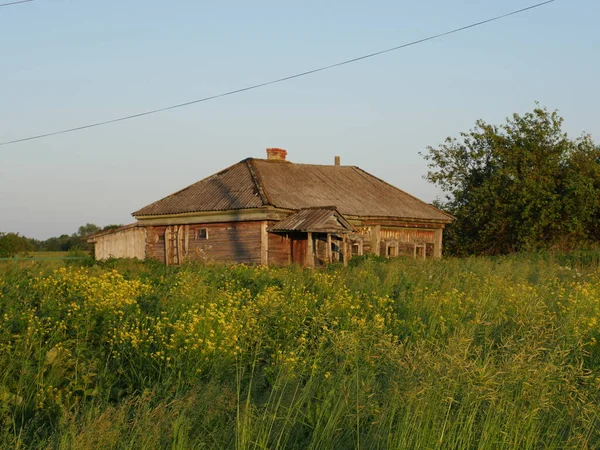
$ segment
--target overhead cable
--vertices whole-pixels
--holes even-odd
[[[0,142],[1,146],[59,135],[142,117],[203,102],[244,92],[291,80],[371,58],[453,34],[493,22],[553,3],[557,0],[549,0],[531,6],[500,15],[451,30],[375,52],[317,68],[276,79],[229,91],[185,102],[102,121],[56,131],[31,136],[8,141]]]

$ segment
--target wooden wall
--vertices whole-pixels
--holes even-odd
[[[434,230],[427,230],[404,228],[383,228],[382,226],[380,235],[382,241],[395,240],[408,243],[434,243]]]
[[[415,245],[425,245],[425,252],[427,257],[436,257],[441,256],[442,234],[442,228],[419,228],[407,226],[388,226],[372,224],[367,226],[358,226],[356,227],[363,240],[363,253],[374,253],[382,256],[386,256],[386,249],[389,244],[397,245],[397,255],[410,256],[414,254],[414,249]]]
[[[268,264],[276,266],[284,266],[291,263],[291,241],[287,234],[268,233]],[[267,225],[271,226],[275,222],[271,222]]]
[[[164,263],[165,261],[165,234],[166,226],[147,226],[146,247],[146,257],[148,258],[155,259]]]
[[[165,262],[165,231],[169,228],[168,236],[173,240],[173,233],[185,229],[185,244],[179,246],[185,249],[182,256],[174,259],[182,262],[193,260],[217,262],[256,264],[266,264],[277,266],[289,265],[293,260],[291,237],[285,234],[270,233],[265,231],[277,221],[249,221],[247,222],[230,222],[165,226],[148,226],[145,247],[146,257]],[[419,253],[423,245],[427,257],[441,257],[442,226],[406,224],[391,225],[386,223],[379,224],[371,222],[367,225],[355,225],[357,232],[347,236],[349,253],[353,242],[361,242],[362,254],[373,253],[386,256],[388,243],[396,247],[396,254],[411,256],[415,254],[415,246],[419,246]],[[327,242],[315,239],[315,250],[318,261],[327,257]],[[208,239],[202,239],[198,234],[201,229],[207,229]]]
[[[98,260],[104,260],[112,257],[119,258],[136,258],[141,260],[145,259],[145,252],[146,230],[142,227],[134,227],[95,238],[94,246],[95,258]]]
[[[189,224],[186,232],[190,234],[187,241],[187,250],[184,256],[183,261],[196,260],[211,262],[230,262],[252,264],[259,264],[261,260],[261,222],[231,222],[227,223]],[[148,236],[146,242],[146,254],[150,258],[165,262],[165,233],[167,226],[148,227]],[[207,239],[200,238],[199,233],[201,229],[207,229]]]

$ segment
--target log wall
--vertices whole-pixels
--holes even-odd
[[[257,264],[261,263],[261,222],[230,222],[227,223],[191,224],[186,228],[187,240],[187,247],[181,258],[181,262],[193,260],[198,260],[208,262],[225,262],[234,263]],[[148,227],[148,236],[146,242],[146,254],[150,258],[165,262],[166,247],[165,234],[167,226]],[[206,229],[206,233],[200,231]]]
[[[276,266],[284,266],[291,263],[291,242],[289,236],[285,234],[268,233],[268,264]],[[270,226],[275,222],[273,222],[268,224]]]
[[[166,252],[165,231],[173,247],[180,237],[174,238],[174,233],[182,234],[182,225],[160,226],[148,226],[145,245],[145,256],[166,263],[165,254],[170,256],[170,263],[178,263],[193,260],[217,262],[257,264],[266,264],[276,266],[289,265],[292,261],[292,243],[289,235],[266,232],[276,221],[261,221],[208,223],[190,224],[183,226],[185,237],[177,250],[177,258],[172,258],[173,252]],[[372,253],[387,257],[389,245],[396,249],[390,253],[395,255],[420,256],[424,249],[426,257],[441,257],[442,227],[438,226],[395,223],[394,225],[382,222],[381,224],[372,221],[367,224],[355,224],[356,232],[347,236],[349,254],[353,243],[357,243],[363,254]],[[315,234],[314,250],[317,264],[327,263],[330,256],[336,261],[335,252],[328,256],[326,239],[321,240]],[[206,230],[207,238],[203,237],[201,230]]]
[[[165,236],[166,226],[147,226],[146,247],[146,257],[151,259],[155,259],[164,263],[165,261]]]

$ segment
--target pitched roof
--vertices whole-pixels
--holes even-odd
[[[272,206],[283,209],[296,210],[314,207],[326,207],[334,205],[340,213],[346,216],[377,217],[388,217],[451,222],[452,216],[414,197],[355,166],[297,164],[288,162],[249,158],[147,206],[133,213],[135,217],[144,216],[256,208],[263,206]]]
[[[315,208],[310,208],[302,209],[297,212],[292,214],[274,225],[268,230],[272,232],[288,232],[292,231],[307,232],[338,233],[347,233],[355,230],[351,224],[338,212],[334,206],[329,207]]]
[[[166,215],[193,212],[222,211],[240,209],[255,208],[265,205],[259,194],[257,184],[253,178],[246,161],[242,161],[151,204],[133,213],[133,216],[160,215]]]

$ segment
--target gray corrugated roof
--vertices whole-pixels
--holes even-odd
[[[337,212],[335,207],[326,207],[322,208],[311,208],[303,209],[289,216],[272,226],[268,231],[277,232],[289,232],[293,231],[308,232],[339,233],[345,233],[354,231],[353,227]]]
[[[346,216],[402,218],[451,222],[451,216],[354,166],[315,165],[256,159],[247,159],[135,212],[133,216],[162,215],[193,212],[256,208],[262,206],[273,206],[278,208],[294,210],[335,205],[340,213]]]
[[[157,215],[165,215],[194,212],[219,211],[263,207],[263,200],[245,160],[224,170],[206,178],[149,205],[133,213],[134,216]]]
[[[449,221],[450,217],[439,210],[354,166],[317,165],[273,163],[267,160],[255,160],[257,171],[260,173],[265,190],[269,194],[273,206],[288,209],[296,209],[335,205],[340,213],[347,216],[397,217],[419,219],[444,220]]]

